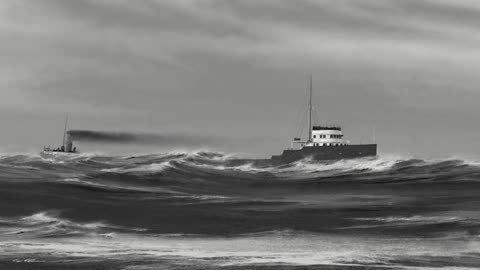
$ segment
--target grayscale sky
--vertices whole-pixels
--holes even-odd
[[[380,152],[426,157],[468,155],[480,154],[480,88],[480,1],[473,0],[170,0],[0,0],[0,150],[5,151],[39,151],[44,144],[57,145],[61,140],[64,115],[70,113],[70,128],[115,131],[187,134],[204,138],[210,135],[223,138],[219,144],[209,146],[220,150],[240,152],[262,157],[279,153],[297,133],[302,108],[306,103],[309,74],[313,74],[317,123],[341,123],[347,136],[354,142],[371,140],[374,125]],[[83,144],[82,149],[103,151],[103,147]],[[150,151],[161,151],[160,147],[150,146]]]

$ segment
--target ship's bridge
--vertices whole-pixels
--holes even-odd
[[[310,143],[307,143],[306,146],[334,146],[347,145],[348,141],[343,138],[344,136],[340,126],[313,126],[311,134]]]
[[[349,141],[345,139],[340,126],[313,126],[311,132],[311,137],[309,141],[303,142],[298,138],[294,139],[293,144],[297,144],[301,147],[306,146],[306,147],[319,146],[341,146],[348,145]],[[292,146],[294,149],[293,145]]]

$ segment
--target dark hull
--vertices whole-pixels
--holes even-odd
[[[361,145],[355,145],[333,146],[322,146],[304,147],[298,150],[284,150],[282,154],[276,156],[272,156],[272,161],[282,163],[288,163],[296,161],[307,158],[311,158],[313,160],[335,160],[348,159],[359,158],[377,155],[377,144],[363,144]]]
[[[237,159],[228,161],[228,165],[233,166],[238,166],[247,163],[252,163],[258,166],[268,166],[286,164],[308,158],[318,161],[333,161],[345,159],[351,159],[374,156],[377,156],[377,144],[363,144],[361,145],[328,146],[322,146],[304,147],[298,150],[284,150],[282,154],[274,156],[270,159]]]
[[[46,158],[57,157],[62,156],[66,156],[77,155],[80,153],[78,152],[68,152],[64,151],[50,150],[45,150],[41,152],[40,151],[40,156]]]

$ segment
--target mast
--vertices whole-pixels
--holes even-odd
[[[310,81],[309,98],[309,123],[308,127],[309,135],[308,142],[311,142],[312,138],[312,75],[310,75]]]
[[[68,118],[68,113],[66,116],[64,130],[62,145],[64,146],[64,149],[66,147],[65,142],[67,130]]]

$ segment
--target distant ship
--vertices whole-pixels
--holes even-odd
[[[68,133],[67,131],[68,119],[68,114],[65,120],[65,124],[63,138],[62,144],[60,147],[54,148],[49,147],[51,146],[45,147],[45,145],[40,155],[44,157],[49,157],[57,155],[64,155],[79,154],[79,150],[75,147],[73,145],[73,141],[71,137]]]
[[[340,126],[334,125],[312,125],[312,77],[310,77],[309,105],[308,109],[309,117],[309,124],[308,128],[309,132],[308,139],[304,141],[299,138],[294,138],[289,149],[283,151],[282,155],[275,155],[271,157],[271,160],[276,163],[288,163],[307,158],[311,158],[313,160],[335,160],[359,158],[373,156],[377,156],[377,144],[350,144],[348,140],[345,139]]]

